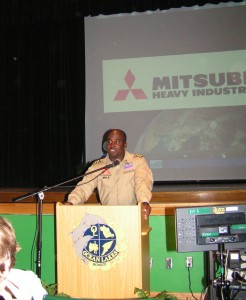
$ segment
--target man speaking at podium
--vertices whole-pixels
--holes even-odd
[[[73,191],[69,194],[67,202],[64,202],[65,205],[80,205],[87,201],[96,188],[98,189],[99,197],[102,205],[135,205],[138,203],[142,203],[144,210],[144,215],[147,219],[151,210],[149,203],[152,197],[153,177],[152,172],[149,167],[147,162],[142,155],[129,153],[126,149],[127,145],[127,138],[125,132],[119,129],[109,129],[104,135],[105,141],[106,157],[95,161],[85,174],[83,178],[76,186]]]

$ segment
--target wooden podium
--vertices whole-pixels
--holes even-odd
[[[73,298],[100,299],[121,299],[138,298],[134,293],[135,287],[149,291],[150,287],[150,268],[149,245],[149,232],[151,229],[148,224],[148,220],[144,220],[143,213],[141,205],[131,206],[109,206],[93,205],[67,206],[57,203],[56,208],[57,260],[57,273],[58,293],[63,293]]]

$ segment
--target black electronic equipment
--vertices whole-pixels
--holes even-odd
[[[246,249],[246,221],[245,217],[246,213],[246,204],[232,205],[195,207],[180,208],[176,208],[175,212],[176,238],[176,247],[178,252],[214,251],[218,250],[218,245],[222,243],[225,250],[234,249]]]

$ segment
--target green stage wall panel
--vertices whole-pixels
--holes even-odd
[[[175,220],[174,216],[154,216],[150,218],[150,225],[152,229],[150,233],[150,255],[152,259],[152,268],[150,272],[150,281],[151,291],[161,291],[165,290],[169,292],[178,292],[183,293],[190,292],[189,287],[189,275],[188,270],[186,267],[186,257],[191,256],[193,260],[193,266],[190,270],[190,276],[192,292],[199,293],[205,289],[204,266],[204,255],[202,252],[182,253],[176,253],[175,230]],[[167,269],[165,264],[166,258],[172,258],[173,264],[172,269]]]

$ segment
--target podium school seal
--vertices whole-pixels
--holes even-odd
[[[121,262],[126,255],[127,251],[127,246],[124,232],[120,228],[114,221],[106,220],[101,217],[96,215],[86,214],[84,218],[81,221],[78,227],[75,228],[71,234],[72,240],[77,254],[88,267],[93,270],[101,269],[104,270],[108,270],[116,264]]]

